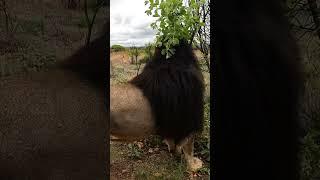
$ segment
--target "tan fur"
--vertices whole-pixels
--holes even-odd
[[[150,105],[148,101],[140,90],[134,86],[130,84],[123,84],[111,86],[110,91],[110,132],[112,141],[129,141],[140,140],[147,137],[152,134],[155,134],[155,123]],[[164,140],[168,147],[169,152],[175,152],[179,154],[184,153],[185,157],[188,167],[191,171],[195,171],[202,167],[202,161],[193,155],[194,143],[194,135],[192,134],[184,140],[179,144],[175,144],[173,140],[167,139]]]
[[[74,179],[78,180],[97,179],[102,180],[108,175],[105,169],[105,163],[108,159],[105,151],[110,149],[102,142],[106,137],[108,127],[106,121],[107,115],[104,103],[104,92],[95,88],[86,80],[81,79],[78,75],[72,72],[57,69],[46,72],[37,72],[19,75],[14,75],[0,78],[0,180],[8,179],[57,180]]]
[[[143,95],[141,91],[133,85],[128,84],[126,85],[121,85],[111,86],[110,91],[110,110],[111,114],[110,123],[110,133],[115,136],[121,139],[140,139],[149,135],[155,131],[155,126],[150,105],[147,99]]]

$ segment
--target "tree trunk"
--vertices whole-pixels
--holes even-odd
[[[91,20],[90,20],[88,12],[88,9],[87,0],[85,0],[84,3],[84,7],[86,20],[88,28],[88,30],[86,40],[86,46],[88,46],[90,42],[92,31],[92,30],[96,16],[99,10],[102,6],[102,3],[97,4],[94,10],[93,15]]]
[[[9,33],[9,15],[7,11],[7,5],[5,0],[2,0],[1,3],[2,10],[4,14],[5,18],[5,24],[7,36]]]

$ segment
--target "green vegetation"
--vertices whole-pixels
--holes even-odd
[[[174,54],[174,50],[173,47],[178,44],[182,41],[186,41],[191,45],[194,37],[200,26],[203,26],[204,24],[200,19],[198,15],[199,9],[202,4],[205,3],[205,0],[195,1],[197,0],[191,0],[187,2],[180,0],[168,0],[164,1],[156,0],[146,0],[144,4],[149,5],[149,9],[145,11],[146,14],[157,18],[155,22],[151,24],[151,27],[157,31],[156,38],[156,46],[165,48],[160,52],[168,58]]]
[[[142,61],[145,63],[150,60],[151,60],[152,57],[154,52],[154,44],[150,43],[147,43],[144,48],[143,50],[144,56]]]
[[[115,44],[117,45],[113,45],[112,44],[111,49],[116,52],[120,51],[124,51],[125,49],[126,48],[120,45]]]
[[[149,165],[153,168],[146,168],[142,166],[142,167],[137,168],[135,175],[136,180],[137,179],[144,180],[151,180],[149,179],[158,180],[164,180],[168,179],[173,180],[178,180],[185,179],[185,173],[184,169],[186,168],[184,164],[174,161],[172,161],[168,163],[159,162],[157,165],[151,164]]]

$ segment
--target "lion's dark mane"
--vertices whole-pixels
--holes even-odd
[[[213,61],[214,65],[213,77],[215,80],[213,84],[213,98],[215,102],[213,116],[213,156],[213,175],[217,180],[236,179],[278,179],[297,180],[299,171],[298,152],[298,123],[297,114],[298,100],[302,84],[301,65],[297,46],[289,31],[288,23],[281,6],[283,2],[278,0],[263,0],[259,1],[245,0],[241,1],[235,0],[224,1],[218,0],[215,4],[215,22],[213,26],[215,31],[213,53],[215,57]]]
[[[69,57],[58,64],[57,67],[69,70],[78,74],[81,79],[88,79],[91,84],[96,87],[100,89],[105,89],[106,83],[110,81],[107,79],[108,74],[106,70],[108,69],[108,46],[109,42],[107,40],[108,31],[109,27],[109,22],[104,25],[103,31],[99,37],[91,41],[88,46],[84,46],[78,50],[73,54]]]
[[[165,59],[165,56],[161,55],[161,49],[156,48],[154,56],[152,60],[148,62],[141,73],[129,82],[141,89],[146,97],[149,101],[152,107],[156,123],[157,130],[160,135],[166,138],[171,138],[178,142],[192,133],[202,130],[203,116],[203,93],[204,89],[203,78],[196,59],[191,47],[187,43],[183,42],[180,45],[175,47],[176,51],[174,55],[169,59]]]

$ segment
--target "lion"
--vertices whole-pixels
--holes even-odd
[[[168,147],[169,152],[184,153],[187,164],[189,170],[195,171],[202,167],[203,162],[198,158],[194,156],[194,143],[195,135],[202,131],[203,121],[203,98],[204,88],[203,77],[195,56],[190,45],[183,41],[175,47],[175,54],[167,60],[161,53],[161,48],[156,48],[153,58],[147,63],[142,72],[127,83],[118,85],[111,86],[110,91],[110,130],[111,140],[126,141],[132,141],[142,139],[153,134],[161,135]]]

